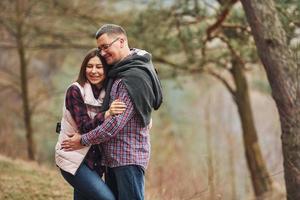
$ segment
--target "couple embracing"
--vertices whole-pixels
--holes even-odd
[[[61,129],[55,149],[55,159],[63,177],[74,189],[74,200],[144,200],[144,182],[145,173],[150,157],[150,140],[149,133],[152,123],[151,112],[158,109],[162,102],[162,94],[161,85],[151,60],[151,55],[145,51],[137,49],[129,49],[126,32],[122,27],[112,24],[104,24],[96,33],[97,47],[88,52],[82,63],[77,81],[70,85],[66,92],[61,123]],[[104,173],[105,182],[101,179]]]

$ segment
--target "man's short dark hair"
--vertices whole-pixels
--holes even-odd
[[[105,34],[110,35],[118,35],[123,34],[127,37],[126,32],[121,26],[113,24],[106,24],[102,26],[101,26],[96,33],[96,39],[98,39],[101,35]]]

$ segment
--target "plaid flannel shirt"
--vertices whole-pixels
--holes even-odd
[[[88,115],[86,106],[82,97],[80,90],[77,86],[74,85],[68,88],[66,95],[66,108],[70,113],[74,120],[81,135],[82,134],[86,133],[89,131],[94,129],[95,128],[104,121],[104,117],[103,113],[98,113],[92,120]],[[100,153],[98,145],[92,145],[87,154],[85,158],[86,163],[91,169],[95,169],[100,170],[101,160],[101,153]],[[101,90],[98,89],[92,85],[93,94],[96,99],[99,95]]]
[[[95,129],[86,134],[82,135],[82,143],[86,145],[95,144],[102,144],[103,154],[102,164],[109,167],[115,167],[133,164],[138,165],[146,169],[150,158],[150,145],[149,126],[143,127],[141,117],[136,112],[132,101],[125,86],[122,81],[119,79],[113,83],[110,95],[110,103],[116,99],[119,99],[127,105],[126,110],[121,114],[110,117]]]

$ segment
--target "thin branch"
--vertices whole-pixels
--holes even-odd
[[[204,59],[206,56],[206,46],[207,42],[208,42],[216,38],[218,38],[218,37],[216,34],[215,36],[207,37],[206,37],[203,39],[202,40],[203,47],[201,49],[201,54]]]
[[[183,73],[190,74],[202,73],[206,73],[213,76],[222,82],[228,90],[232,95],[234,98],[235,94],[235,91],[233,87],[231,86],[230,85],[226,79],[218,73],[212,70],[205,67],[204,68],[204,63],[200,63],[202,64],[197,66],[202,66],[200,67],[195,69],[191,69],[186,67],[183,67],[183,65],[179,65],[168,60],[164,58],[160,57],[153,57],[155,58],[154,61],[163,63],[168,65],[174,69],[183,71]]]
[[[168,60],[162,57],[154,57],[153,61],[160,62],[166,64],[176,70],[180,70],[185,74],[189,74],[206,73],[213,76],[214,77],[221,81],[231,94],[235,100],[235,97],[236,93],[234,89],[229,83],[226,79],[226,78],[211,69],[209,69],[203,65],[205,65],[205,63],[201,62],[201,64],[197,66],[202,66],[195,69],[191,69],[187,67],[183,67],[186,65],[179,65]],[[206,60],[207,64],[206,62],[207,65],[209,61],[210,62],[215,63],[215,61],[212,61]],[[219,65],[222,65],[220,62]],[[225,66],[224,69],[226,69]],[[181,75],[183,74],[181,73],[180,73]]]
[[[24,47],[31,50],[48,49],[90,49],[94,47],[93,45],[83,44],[58,44],[48,43],[50,44],[45,43],[47,44],[42,44],[31,46],[26,46]],[[0,45],[0,49],[15,49],[18,47],[11,45]]]
[[[235,99],[236,93],[235,91],[225,78],[221,75],[217,73],[210,69],[204,69],[203,71],[206,73],[211,75],[221,81],[231,94],[234,99]]]
[[[90,24],[91,24],[96,27],[98,27],[99,22],[102,21],[106,21],[107,19],[103,17],[99,17],[99,15],[97,15],[97,18],[91,17],[90,13],[86,14],[87,13],[83,13],[79,12],[82,10],[81,8],[77,9],[72,8],[68,5],[63,4],[63,1],[56,1],[56,5],[63,11],[66,13],[67,12],[72,13],[73,15],[85,20]]]
[[[16,45],[8,44],[0,44],[0,49],[14,49],[18,47]]]
[[[188,56],[190,52],[189,50],[189,46],[188,48],[187,43],[184,39],[182,35],[182,33],[180,27],[181,26],[180,21],[178,18],[176,21],[176,27],[178,35],[179,40],[181,44],[183,47],[183,49],[187,57],[190,57]]]
[[[8,22],[4,19],[0,18],[0,26],[2,24],[5,29],[12,35],[16,38],[17,36],[17,34],[15,30],[12,30],[14,29],[10,27],[8,23],[5,22]]]
[[[247,33],[247,34],[251,35],[251,30],[249,26],[243,26],[235,24],[233,24],[223,23],[221,26],[221,28],[232,29],[239,29],[243,32]]]
[[[172,10],[170,14],[174,16],[174,18],[178,20],[179,21],[178,19],[183,19],[186,16],[190,16],[189,21],[185,20],[186,21],[182,20],[180,22],[180,24],[181,26],[185,26],[197,24],[203,22],[206,17],[207,16],[201,16],[197,14],[194,13],[196,12],[190,11],[179,12],[176,10]]]
[[[170,60],[165,59],[167,58],[157,56],[153,56],[153,60],[154,62],[158,62],[166,64],[170,66],[175,69],[182,70],[184,70],[184,67],[183,66],[170,61]]]
[[[218,11],[216,7],[206,1],[203,1],[206,6],[212,9],[217,12]]]
[[[18,94],[18,95],[22,95],[21,94],[20,88],[15,85],[16,84],[8,83],[1,83],[0,81],[0,93],[4,92],[6,90],[11,90]]]
[[[38,107],[41,103],[47,101],[45,100],[49,100],[49,99],[48,95],[49,96],[46,92],[42,91],[41,92],[37,92],[37,96],[36,94],[32,100],[31,98],[31,106],[30,111],[32,114],[35,113]]]
[[[55,44],[51,43],[53,44],[43,44],[32,46],[28,46],[27,48],[35,50],[33,49],[90,49],[96,46],[84,44]]]
[[[222,5],[222,9],[223,9],[221,13],[217,16],[217,20],[209,27],[208,26],[207,33],[207,37],[210,38],[212,34],[217,28],[221,26],[221,25],[226,19],[230,11],[230,10],[232,7],[238,0],[230,0],[229,2],[224,5]]]
[[[216,36],[220,39],[225,43],[233,56],[235,58],[244,66],[245,66],[245,62],[244,61],[239,54],[238,54],[230,43],[230,41],[226,38],[222,36]]]
[[[38,2],[41,2],[38,0],[31,0],[29,3],[29,5],[25,12],[24,11],[25,18],[29,17],[31,15],[31,11],[32,11],[34,7],[38,5]]]

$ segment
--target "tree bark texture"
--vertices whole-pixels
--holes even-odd
[[[292,55],[292,53],[287,44],[285,32],[280,21],[276,10],[274,0],[241,0],[244,9],[253,34],[259,56],[266,71],[267,75],[272,91],[272,95],[275,101],[280,117],[282,136],[281,135],[284,163],[284,172],[287,195],[287,199],[292,200],[296,200],[300,199],[300,126],[300,102],[299,98],[300,94],[299,85],[299,67]]]
[[[232,58],[232,68],[231,72],[233,76],[236,87],[235,98],[241,122],[243,133],[243,140],[245,152],[246,159],[250,173],[255,196],[261,198],[263,195],[272,190],[272,181],[270,177],[264,160],[262,155],[258,141],[257,132],[254,123],[249,94],[249,91],[246,79],[245,74],[243,70],[243,64],[238,59]]]

